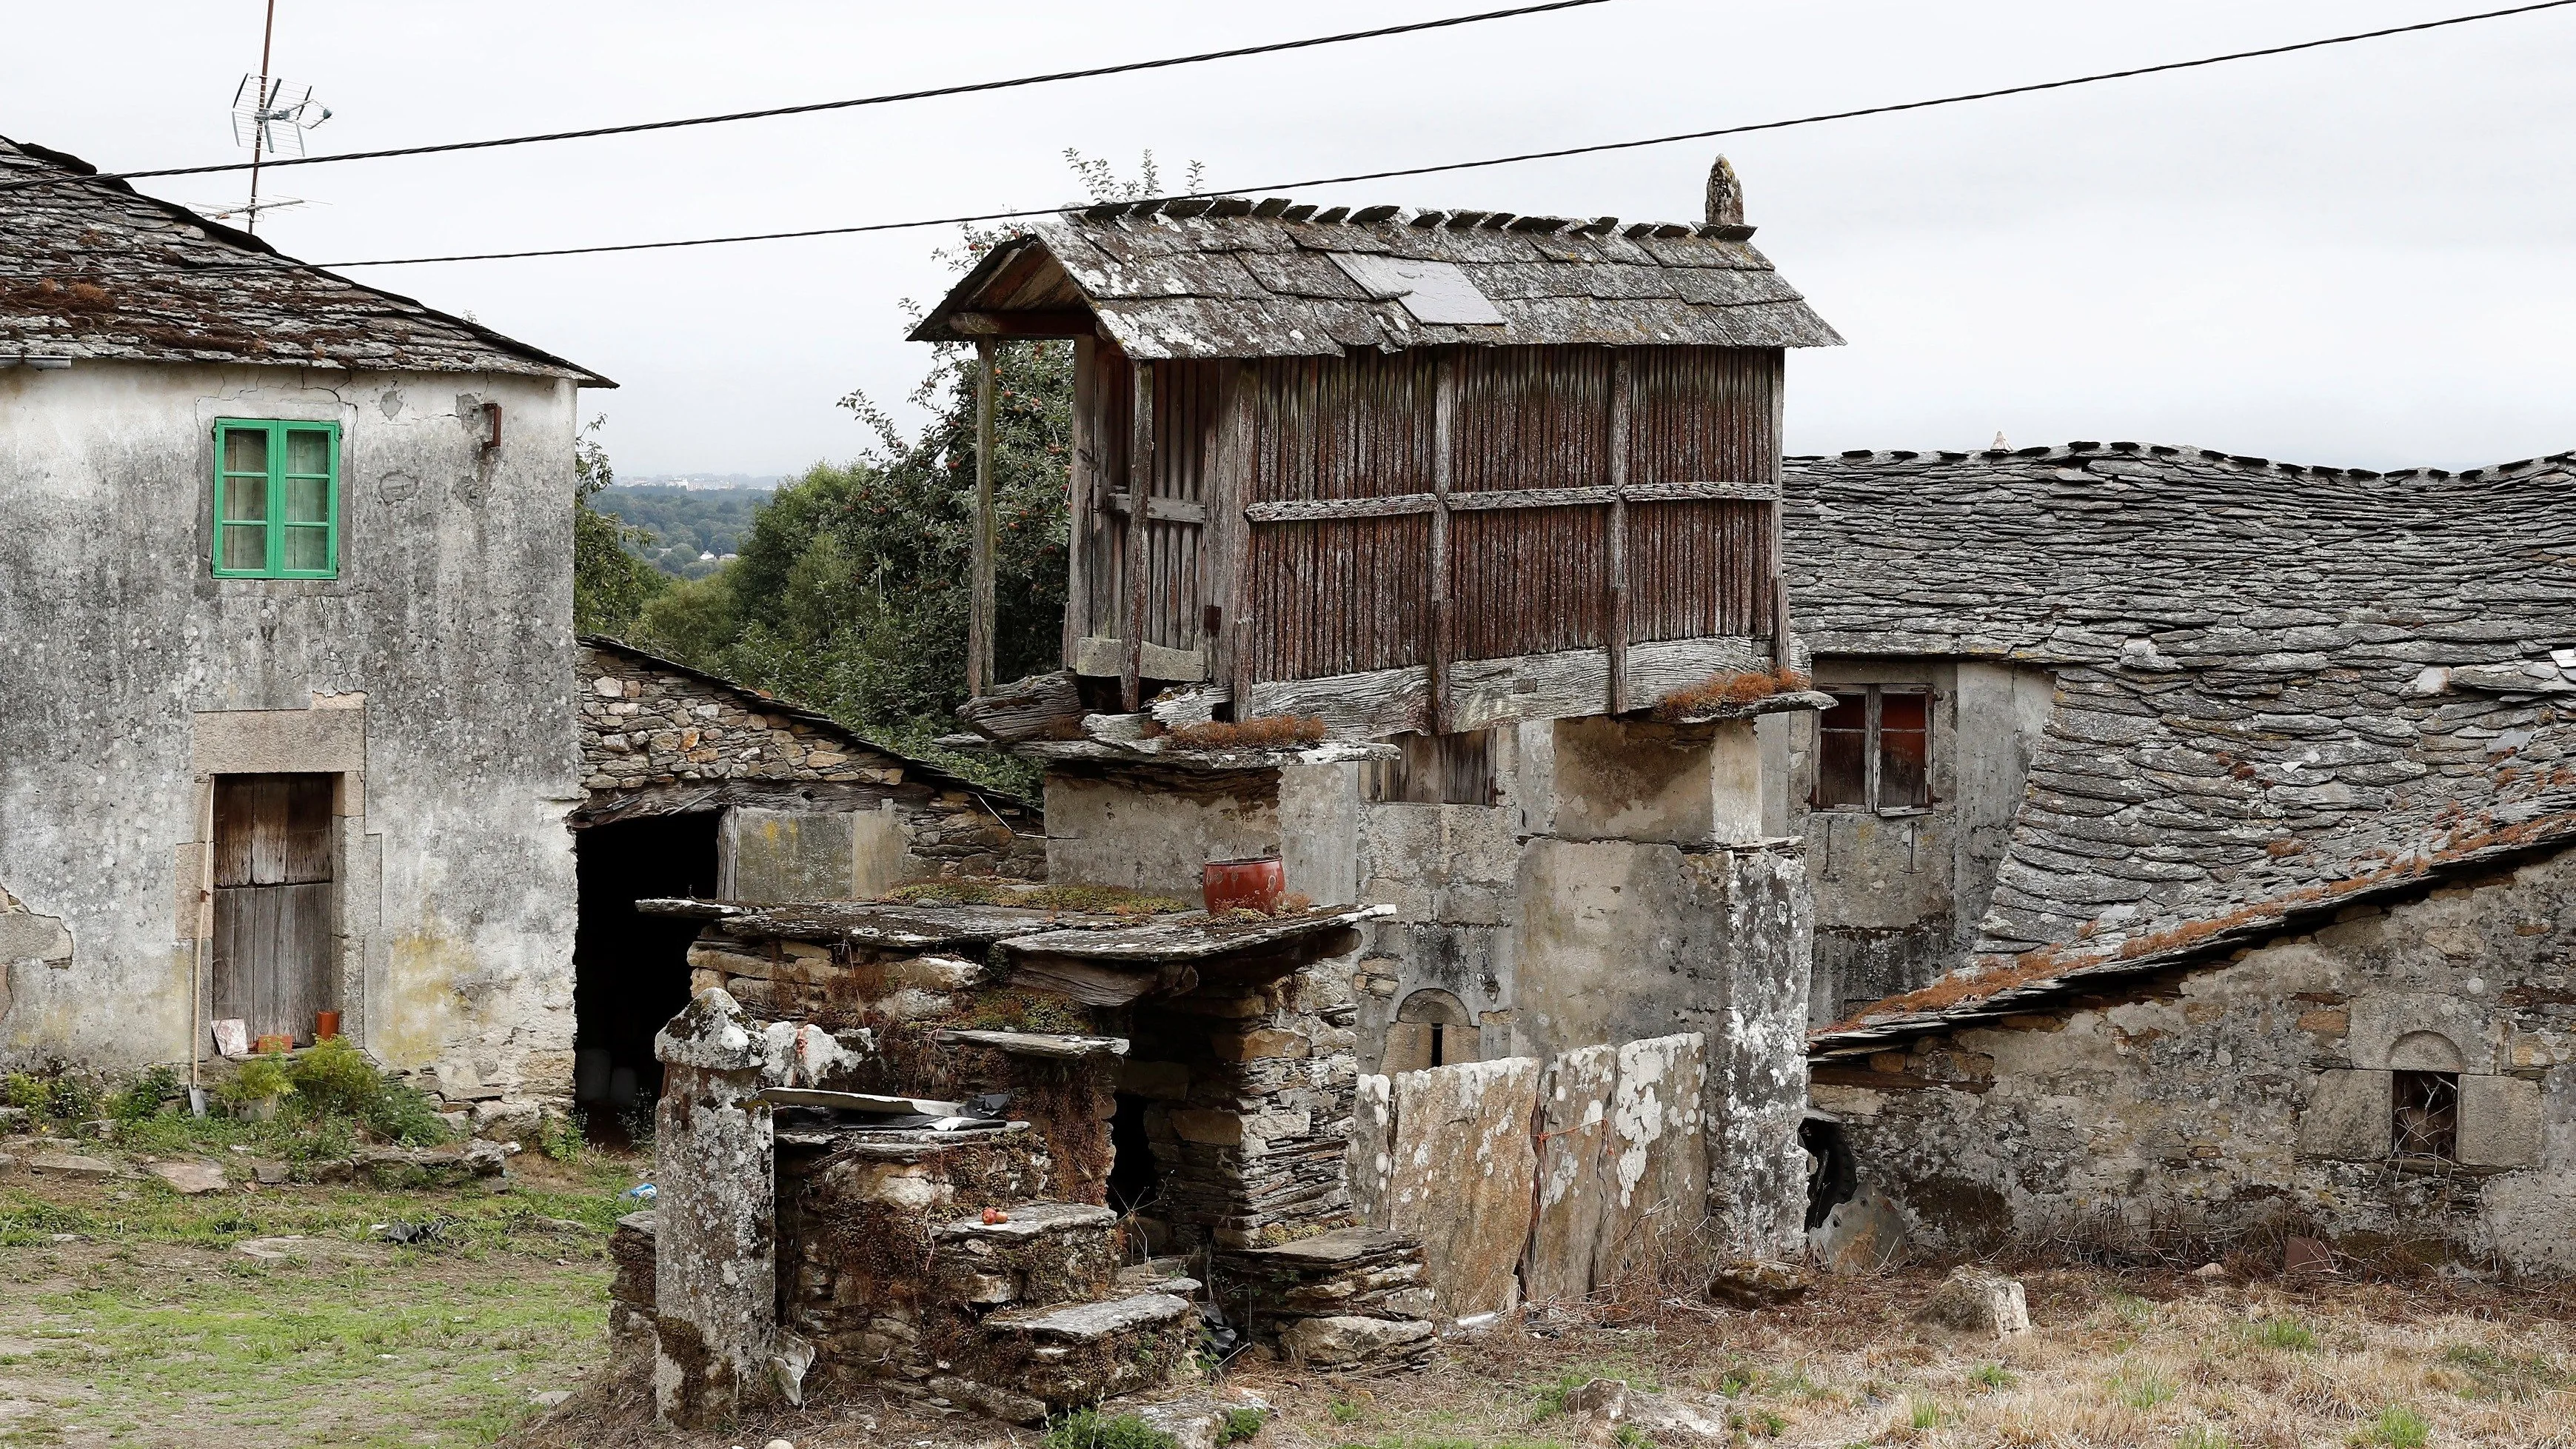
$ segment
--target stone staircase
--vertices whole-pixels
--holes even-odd
[[[946,1320],[925,1340],[953,1370],[928,1386],[953,1398],[965,1398],[997,1416],[1029,1423],[1046,1414],[1164,1385],[1189,1368],[1199,1337],[1199,1318],[1190,1297],[1200,1285],[1161,1266],[1119,1270],[1117,1216],[1107,1207],[1036,1200],[999,1206],[1004,1221],[987,1223],[980,1212],[935,1225],[932,1318]]]

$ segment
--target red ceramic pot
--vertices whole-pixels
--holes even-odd
[[[341,1012],[335,1011],[316,1011],[313,1036],[317,1043],[340,1035]]]
[[[1213,916],[1235,909],[1249,909],[1265,914],[1275,914],[1285,887],[1283,863],[1277,856],[1257,859],[1211,862],[1204,867],[1203,896],[1206,911]]]

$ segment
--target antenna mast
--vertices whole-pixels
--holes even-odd
[[[266,113],[270,106],[270,66],[276,0],[266,0],[262,52],[257,83],[258,91],[257,104],[259,112]],[[259,175],[267,129],[263,123],[254,128],[245,229],[255,235],[259,206],[258,197]]]

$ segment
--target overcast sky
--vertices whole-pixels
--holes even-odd
[[[2576,447],[2571,154],[2576,7],[2429,33],[2029,97],[1729,139],[1760,245],[1850,343],[1791,358],[1790,451],[2137,439],[2347,466],[2467,466]],[[262,222],[281,249],[316,262],[838,225],[1076,200],[1062,153],[1205,162],[1210,185],[1256,192],[1302,178],[1792,116],[2215,53],[2488,8],[2477,0],[1811,1],[1614,0],[1571,12],[1164,72],[702,130],[273,173],[265,189],[310,202]],[[801,102],[1167,55],[1494,8],[1504,0],[1307,0],[1296,7],[1012,0],[959,4],[458,1],[396,6],[279,0],[274,73],[311,85],[337,115],[312,136],[316,154]],[[620,390],[589,394],[621,472],[785,472],[858,453],[865,436],[835,401],[856,387],[893,403],[921,376],[928,350],[902,341],[903,303],[943,289],[935,231],[631,255],[360,269],[352,275],[482,321],[618,379]],[[0,130],[118,169],[233,159],[227,102],[258,56],[259,0],[95,1],[13,13]],[[1296,193],[1301,200],[1696,221],[1711,142]],[[209,208],[239,200],[238,177],[148,183],[162,196]]]

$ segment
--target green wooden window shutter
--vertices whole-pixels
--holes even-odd
[[[336,578],[338,570],[338,529],[340,429],[338,423],[223,419],[216,421],[215,446],[213,573],[219,577],[278,578]]]

